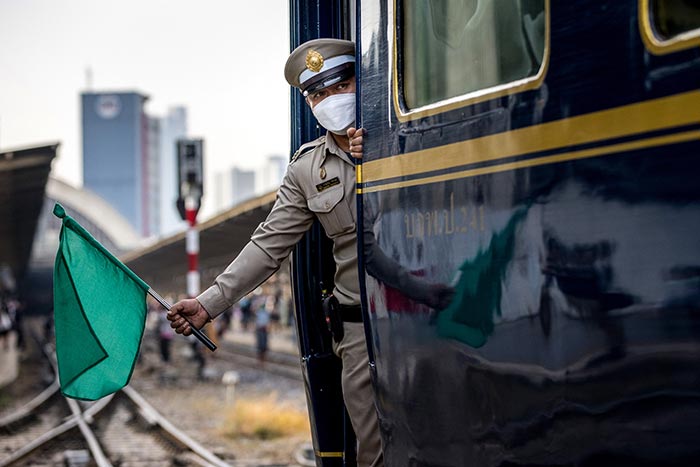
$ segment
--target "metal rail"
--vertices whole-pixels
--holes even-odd
[[[0,418],[0,428],[4,428],[20,421],[28,417],[38,408],[46,402],[59,391],[60,386],[57,377],[53,382],[38,395],[27,403],[14,412]]]
[[[50,430],[45,433],[11,454],[10,457],[0,461],[0,467],[5,467],[21,460],[49,441],[71,430],[77,426],[78,422],[75,417],[71,417],[70,419],[58,426]]]
[[[98,467],[112,467],[111,463],[105,455],[95,435],[90,428],[77,402],[72,399],[66,399],[81,432],[87,443],[93,459]]]
[[[0,418],[0,428],[5,428],[28,417],[39,407],[45,403],[55,394],[59,391],[60,387],[58,373],[55,364],[55,359],[51,360],[52,350],[48,345],[42,345],[41,340],[35,332],[31,333],[33,339],[44,355],[49,359],[54,375],[54,379],[52,383],[39,394],[30,401],[12,413]]]
[[[73,414],[69,419],[35,439],[0,462],[0,467],[7,467],[26,457],[48,442],[77,427],[86,441],[95,464],[99,467],[112,467],[112,463],[105,454],[96,436],[89,426],[93,421],[96,415],[110,404],[113,399],[113,394],[100,400],[84,411],[81,410],[79,404],[70,398],[66,400]],[[136,391],[132,388],[127,386],[120,391],[137,407],[139,412],[149,424],[157,426],[175,443],[200,458],[200,465],[219,467],[231,467],[231,465],[223,461],[176,427],[164,417],[154,408]],[[195,460],[193,456],[189,456],[190,460]]]
[[[154,408],[137,392],[133,388],[126,386],[121,390],[133,403],[137,405],[148,422],[158,426],[169,435],[171,439],[181,446],[186,448],[199,456],[214,466],[219,467],[232,467],[216,456],[175,426],[164,417]]]
[[[280,353],[269,353],[270,358],[261,365],[254,351],[242,345],[222,345],[214,356],[215,358],[235,361],[247,367],[267,372],[294,380],[303,381],[300,359],[294,356]]]
[[[7,467],[25,458],[45,444],[63,434],[77,427],[86,441],[94,462],[99,467],[112,467],[112,463],[105,454],[96,436],[90,427],[96,415],[106,408],[114,398],[113,394],[99,400],[83,411],[78,403],[74,399],[64,398],[71,410],[72,416],[64,422],[41,435],[14,452],[7,458],[0,460],[0,467]],[[134,405],[149,424],[156,425],[167,434],[168,438],[178,445],[194,454],[189,456],[190,460],[203,466],[222,467],[232,467],[205,448],[176,427],[164,417],[154,408],[136,391],[128,386],[121,390]],[[47,388],[29,402],[16,411],[0,419],[0,427],[8,426],[30,416],[49,400],[59,389],[58,376],[56,380]],[[57,375],[55,352],[47,346],[43,346],[42,350],[51,363],[55,374]],[[199,458],[198,462],[195,457]]]
[[[79,426],[85,437],[83,429],[91,432],[87,424],[92,422],[93,417],[102,410],[109,404],[114,396],[110,395],[93,404],[90,408],[82,413],[76,401],[68,400],[73,414],[68,420],[46,432],[10,455],[10,457],[0,461],[0,467],[5,467],[13,464],[24,458],[48,442],[73,429]],[[101,453],[101,449],[95,439],[96,448]],[[96,457],[93,451],[96,460],[103,457],[98,454]],[[110,464],[101,464],[97,464],[101,466],[112,465]],[[92,452],[92,447],[89,440],[88,443]],[[77,411],[74,408],[71,403],[75,404]],[[85,424],[84,428],[80,426]]]
[[[80,405],[72,399],[65,399],[73,414],[57,426],[52,428],[14,452],[7,458],[0,460],[0,467],[10,466],[26,458],[42,446],[77,427],[86,441],[94,462],[99,467],[113,467],[97,437],[90,427],[96,416],[113,401],[115,395],[110,395],[96,402],[83,411]],[[164,417],[135,390],[128,386],[120,390],[136,407],[138,412],[148,424],[159,427],[169,440],[187,452],[181,454],[182,458],[193,464],[212,467],[230,467],[242,465],[266,465],[265,460],[261,463],[250,460],[227,463],[212,453],[175,426]],[[302,377],[298,359],[289,355],[270,355],[270,360],[261,367],[253,351],[242,346],[228,346],[226,350],[222,349],[214,355],[218,358],[234,359],[247,366],[297,380]],[[55,380],[37,396],[14,412],[0,419],[0,428],[10,426],[31,416],[49,401],[60,389],[57,376]],[[57,375],[55,351],[49,346],[42,346],[42,350],[52,364],[55,374]]]

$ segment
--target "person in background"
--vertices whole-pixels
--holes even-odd
[[[12,330],[16,331],[17,339],[16,345],[19,350],[24,350],[25,346],[23,318],[24,309],[25,307],[23,303],[18,300],[15,296],[11,295],[6,302],[6,308],[11,320],[13,324]]]
[[[228,308],[225,312],[223,312],[219,321],[219,325],[215,327],[218,336],[221,341],[227,332],[231,329],[231,324],[233,316],[234,310],[234,306]]]
[[[0,347],[3,350],[9,350],[9,338],[7,337],[14,327],[14,322],[7,308],[7,301],[4,296],[0,298]]]
[[[268,342],[271,314],[269,310],[274,308],[274,297],[269,296],[257,309],[255,315],[255,328],[256,346],[258,358],[261,364],[265,362],[268,349]]]
[[[250,295],[246,295],[240,299],[238,303],[241,314],[241,327],[243,331],[247,331],[249,325],[252,320],[252,299]]]
[[[171,359],[171,343],[174,336],[174,333],[167,318],[167,314],[159,310],[155,313],[158,313],[158,334],[161,359],[163,363],[168,364]]]

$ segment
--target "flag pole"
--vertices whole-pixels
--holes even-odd
[[[205,333],[198,329],[185,317],[181,315],[190,326],[191,329],[194,336],[212,352],[216,350],[217,346],[207,337]],[[148,294],[161,304],[163,307],[170,311],[171,305],[159,294],[151,288],[148,289]]]

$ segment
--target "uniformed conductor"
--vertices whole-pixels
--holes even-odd
[[[317,120],[327,131],[326,135],[302,146],[294,155],[279,189],[276,201],[266,220],[257,227],[248,244],[211,286],[195,299],[182,300],[173,306],[169,315],[172,327],[179,333],[190,334],[189,326],[180,315],[186,315],[198,328],[230,307],[275,272],[316,218],[333,242],[333,254],[336,266],[334,295],[340,304],[344,333],[339,343],[334,342],[334,351],[343,360],[342,385],[345,403],[358,441],[358,465],[363,466],[383,466],[383,458],[368,364],[368,358],[360,309],[360,297],[357,258],[357,245],[355,167],[353,157],[362,157],[362,130],[355,131],[355,50],[353,42],[334,39],[316,39],[303,44],[294,50],[287,61],[284,72],[286,80],[301,91]]]

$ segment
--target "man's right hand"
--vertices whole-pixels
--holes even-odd
[[[348,137],[349,143],[349,147],[351,156],[356,159],[362,159],[363,155],[363,137],[365,132],[363,128],[358,129],[351,127],[346,132]]]
[[[187,336],[193,333],[189,323],[185,320],[185,316],[197,329],[201,329],[205,324],[211,320],[210,316],[201,304],[195,299],[184,299],[174,304],[168,313],[167,317],[170,322],[170,326],[179,334]]]

